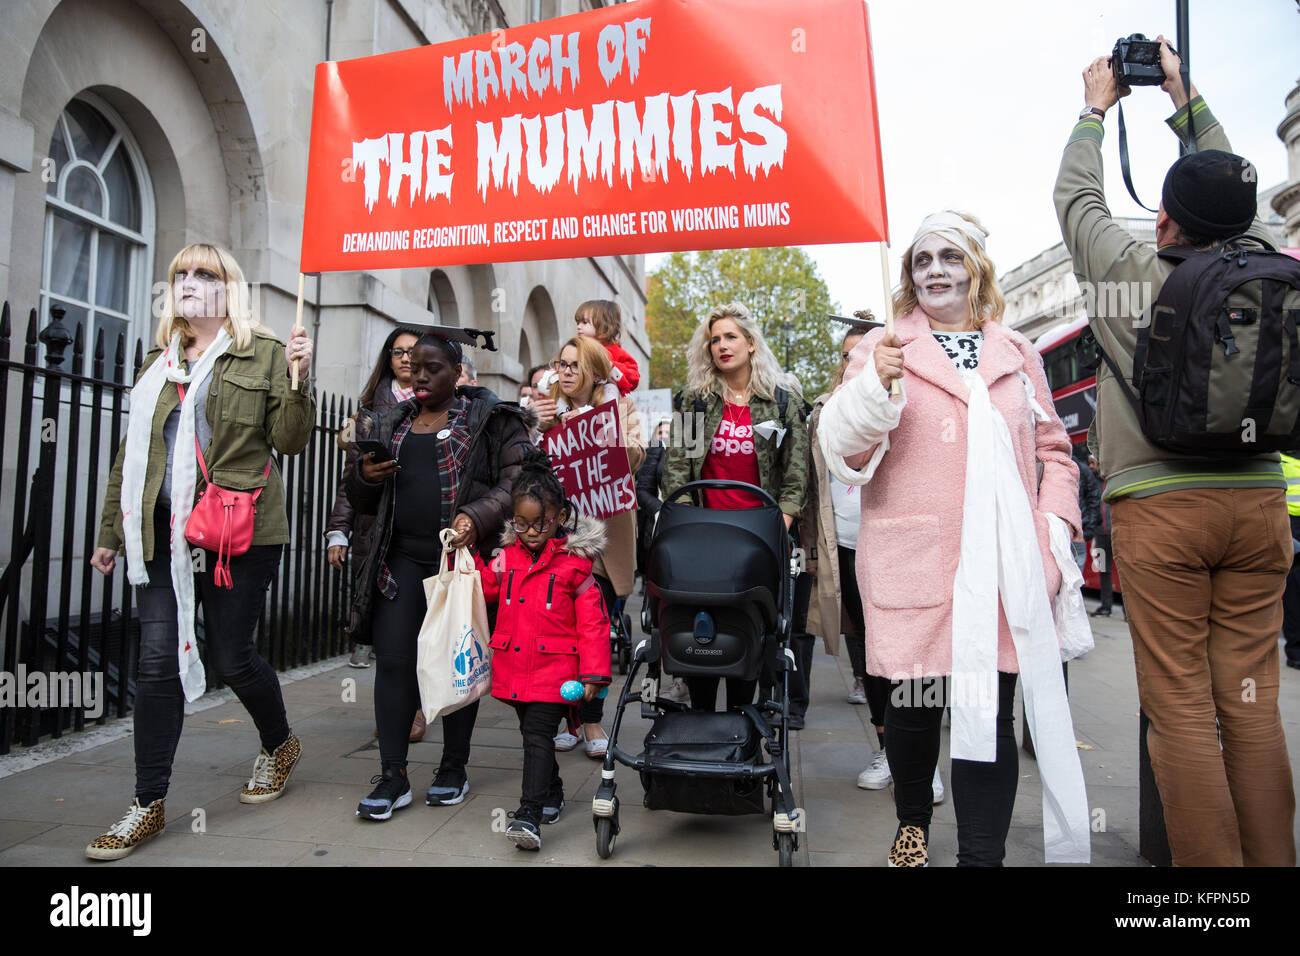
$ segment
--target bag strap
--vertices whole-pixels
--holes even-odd
[[[211,483],[206,464],[196,430],[195,437],[195,447],[198,460],[205,484],[210,485]],[[268,479],[273,461],[273,455],[268,457],[267,465],[264,471],[264,479]],[[177,387],[180,399],[183,404],[186,395],[184,386],[178,382]],[[255,490],[252,495],[253,502],[257,501],[266,486]]]

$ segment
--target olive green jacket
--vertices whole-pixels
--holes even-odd
[[[753,438],[762,488],[776,499],[783,513],[798,518],[804,509],[808,467],[808,430],[803,400],[796,394],[790,393],[783,426],[788,430],[778,447],[776,436],[764,438],[755,433]],[[704,395],[705,408],[702,428],[697,427],[695,405],[696,393],[686,390],[676,400],[670,435],[661,482],[661,498],[687,482],[699,480],[701,468],[723,416],[724,402],[718,394]],[[750,402],[751,422],[755,425],[780,418],[776,400],[753,396]]]
[[[315,422],[316,406],[309,377],[301,378],[298,390],[293,390],[283,344],[269,332],[257,331],[244,349],[233,345],[215,362],[206,403],[206,417],[212,431],[211,443],[202,451],[212,482],[221,487],[249,491],[266,486],[257,503],[252,545],[278,545],[290,541],[282,481],[274,460],[268,477],[263,474],[273,450],[294,456],[306,446]],[[180,400],[175,386],[161,390],[153,417],[149,455],[142,500],[142,540],[144,560],[153,558],[153,513],[166,468],[166,447],[163,432],[165,422]],[[97,546],[121,550],[124,543],[120,505],[123,459],[127,443],[124,436],[107,485]],[[147,355],[141,374],[163,353],[157,348]],[[205,487],[201,472],[197,476],[196,496]]]

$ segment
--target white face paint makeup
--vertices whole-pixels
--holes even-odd
[[[226,287],[220,276],[206,269],[197,268],[182,272],[178,270],[174,277],[173,293],[177,315],[186,319],[225,318],[227,314]]]
[[[922,238],[914,247],[912,259],[911,274],[921,308],[940,324],[964,328],[971,318],[968,299],[971,285],[971,276],[965,265],[963,252],[948,239],[933,233]]]

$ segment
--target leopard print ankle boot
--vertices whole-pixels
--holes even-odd
[[[888,856],[888,866],[892,868],[897,867],[928,867],[928,840],[925,832],[921,827],[912,825],[900,825],[895,840]]]
[[[136,799],[132,803],[124,817],[104,834],[98,837],[86,847],[86,857],[95,860],[115,860],[127,856],[144,841],[162,832],[165,825],[164,800],[156,799],[143,808]]]
[[[301,754],[300,740],[293,733],[270,755],[263,750],[257,757],[251,778],[241,791],[240,802],[251,804],[263,803],[276,799],[282,795],[289,776]]]

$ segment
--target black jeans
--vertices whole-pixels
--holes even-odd
[[[522,789],[519,816],[539,823],[542,806],[558,806],[563,797],[563,786],[555,756],[553,737],[556,725],[563,717],[569,705],[561,702],[512,702],[511,706],[515,708],[523,741],[524,759]]]
[[[841,591],[841,630],[845,638],[853,676],[865,682],[867,678],[865,655],[865,628],[864,615],[855,567],[855,550],[841,546],[837,548]],[[873,709],[873,720],[876,715]]]
[[[410,730],[416,712],[421,706],[416,669],[418,634],[427,609],[422,580],[437,573],[438,563],[425,564],[390,550],[385,560],[399,587],[396,598],[390,601],[379,593],[375,593],[372,630],[376,660],[375,709],[382,768],[406,768]],[[469,760],[472,734],[479,705],[477,701],[442,718],[443,748],[440,769],[463,771]]]
[[[958,828],[958,866],[1002,866],[1018,781],[1018,753],[1014,733],[1014,692],[1017,675],[999,672],[996,763],[953,759],[951,783]],[[929,827],[932,814],[931,782],[939,757],[941,720],[947,700],[948,678],[932,678],[892,683],[884,731],[899,824]]]
[[[205,665],[233,690],[258,728],[262,748],[270,754],[286,740],[290,733],[278,678],[270,665],[255,651],[254,640],[267,589],[280,561],[283,548],[277,545],[252,547],[247,553],[230,558],[231,590],[216,587],[212,577],[213,556],[209,552],[206,571],[194,573],[196,599],[203,609],[206,653]],[[155,511],[155,556],[146,565],[149,583],[136,590],[141,628],[134,711],[136,779],[136,795],[142,806],[167,794],[174,756],[182,730],[185,703],[179,675],[177,604],[170,573],[170,511],[162,508]]]
[[[1300,562],[1293,562],[1292,567],[1287,577],[1283,598],[1283,633],[1285,642],[1284,649],[1286,661],[1290,663],[1300,663]],[[1293,538],[1300,538],[1300,516],[1293,515],[1289,517]]]
[[[805,716],[810,701],[811,683],[811,670],[816,637],[807,631],[808,611],[816,581],[812,574],[801,573],[795,578],[792,611],[792,620],[790,646],[795,658],[795,670],[789,674],[789,713],[794,716]]]

